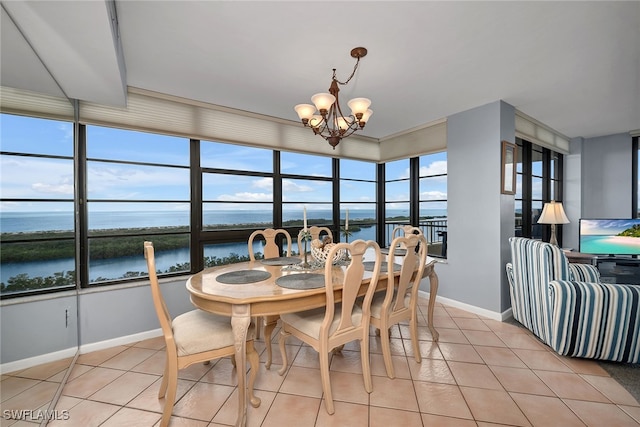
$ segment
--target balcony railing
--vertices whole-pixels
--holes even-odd
[[[447,258],[447,230],[448,218],[435,218],[433,219],[425,219],[421,220],[418,226],[426,238],[429,244],[428,249],[428,256]],[[394,221],[385,223],[387,246],[389,245],[392,234],[394,228],[405,225],[409,225],[408,221]]]

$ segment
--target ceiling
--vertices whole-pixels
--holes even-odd
[[[371,98],[374,113],[362,135],[382,139],[499,99],[569,137],[595,137],[640,129],[640,2],[601,1],[515,2],[350,1],[346,2],[306,1],[47,1],[2,1],[0,78],[2,85],[109,105],[126,105],[126,86],[135,87],[290,120],[298,121],[293,105],[310,102],[311,94],[328,91],[333,67],[339,80],[347,79],[356,61],[349,54],[352,48],[363,45],[368,51],[351,83],[341,87],[341,100],[362,96]]]

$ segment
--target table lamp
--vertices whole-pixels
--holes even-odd
[[[556,224],[565,224],[570,222],[565,213],[561,202],[556,202],[552,200],[548,203],[545,203],[543,209],[542,213],[538,221],[539,224],[551,224],[551,232],[550,243],[554,245],[558,246],[556,235]]]

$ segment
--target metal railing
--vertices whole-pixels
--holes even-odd
[[[448,218],[434,218],[432,219],[424,219],[420,221],[418,227],[419,227],[429,243],[428,255],[433,256],[446,258],[447,254],[447,236]],[[385,222],[386,236],[386,246],[389,245],[392,234],[394,228],[405,225],[409,225],[409,222],[397,221],[393,221],[391,222]]]

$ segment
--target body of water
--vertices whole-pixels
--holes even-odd
[[[106,229],[152,227],[165,227],[188,224],[188,212],[94,212],[92,229]],[[73,217],[66,213],[10,213],[2,212],[0,216],[1,232],[73,231]],[[59,272],[73,271],[76,265],[73,258],[53,260],[2,264],[0,271],[0,281],[6,284],[9,278],[25,273],[32,277],[47,277]],[[140,257],[124,257],[91,261],[89,265],[90,282],[99,278],[113,279],[122,277],[126,272],[142,272],[146,274],[146,265],[141,246]],[[205,212],[205,224],[243,224],[270,223],[272,213],[268,211],[235,211]],[[190,262],[190,253],[189,248],[156,252],[156,265],[159,270],[164,271],[175,265]],[[209,245],[205,247],[205,256],[223,258],[233,253],[243,256],[248,255],[247,244],[243,242]],[[350,241],[358,239],[375,240],[375,227],[368,227],[350,235]],[[350,221],[375,218],[375,210],[350,210],[349,215]],[[331,211],[308,211],[308,224],[313,225],[313,219],[331,218]],[[287,212],[283,214],[284,221],[296,219],[301,220],[302,214],[298,212]],[[405,211],[389,212],[389,216],[398,216],[407,215]],[[296,236],[291,236],[294,240],[294,250],[297,251]],[[257,246],[253,252],[262,252],[261,248]]]

